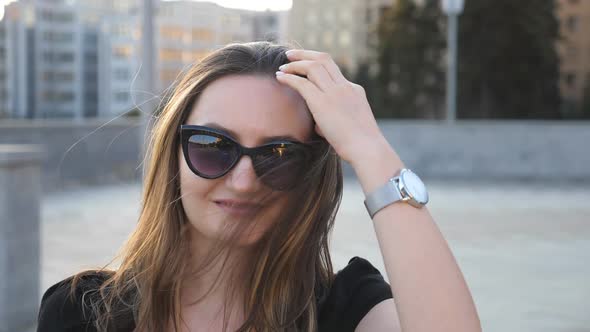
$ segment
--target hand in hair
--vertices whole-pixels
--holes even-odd
[[[368,101],[363,87],[347,80],[343,75],[337,65],[329,54],[310,50],[289,50],[286,54],[291,62],[280,67],[276,75],[278,81],[291,87],[300,93],[305,100],[314,119],[316,132],[327,140],[341,158],[354,165],[354,161],[366,160],[369,153],[391,149],[384,136],[378,126]]]

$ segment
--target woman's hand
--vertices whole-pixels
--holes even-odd
[[[365,160],[378,151],[391,148],[378,127],[369,104],[363,87],[347,80],[329,54],[310,50],[291,50],[286,53],[291,62],[280,67],[277,76],[278,81],[287,85],[299,92],[306,102],[316,124],[315,129],[318,134],[324,137],[342,159],[353,165],[353,161]]]

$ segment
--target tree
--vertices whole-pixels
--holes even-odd
[[[586,74],[584,87],[582,99],[579,111],[577,115],[579,118],[584,119],[590,119],[590,73]]]
[[[438,1],[426,1],[422,6],[411,0],[398,0],[395,4],[384,12],[379,21],[378,30],[377,61],[379,69],[376,79],[376,83],[369,95],[379,100],[377,116],[383,116],[409,118],[440,118],[444,108],[444,65],[442,59],[445,46],[445,39],[441,22],[442,15]]]
[[[559,72],[559,61],[555,45],[559,35],[554,0],[479,0],[465,2],[464,13],[459,17],[458,116],[464,118],[540,118],[552,119],[560,118],[559,110],[560,98],[558,86]]]

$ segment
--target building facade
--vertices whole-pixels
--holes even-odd
[[[261,12],[229,8],[226,8],[210,2],[188,1],[162,1],[159,5],[156,21],[156,47],[157,69],[160,91],[165,91],[171,89],[183,73],[195,63],[202,59],[214,50],[226,44],[234,42],[246,42],[258,40],[281,41],[284,37],[287,16],[285,12]]]
[[[99,25],[102,19],[116,14],[115,1],[83,0],[72,1],[60,0],[20,0],[5,6],[5,14],[1,22],[4,54],[0,59],[3,75],[0,75],[0,85],[5,88],[5,96],[0,96],[0,113],[8,117],[17,118],[68,118],[81,119],[85,117],[94,117],[98,115],[99,91],[99,70],[98,66],[99,54]]]
[[[565,102],[570,104],[572,108],[577,108],[583,99],[584,91],[590,84],[590,40],[586,34],[590,29],[590,1],[582,0],[558,0],[557,5],[557,14],[560,24],[560,34],[562,38],[558,44],[558,52],[560,60],[560,90]]]
[[[146,99],[141,80],[141,0],[19,0],[6,6],[4,18],[0,22],[0,116],[16,118],[58,118],[113,117],[141,108],[141,101]],[[160,98],[168,92],[188,68],[214,50],[230,42],[246,42],[256,40],[284,40],[287,12],[259,12],[226,8],[210,2],[187,1],[153,1],[156,9],[154,20],[155,70],[156,86],[161,95],[147,97]]]
[[[288,40],[291,44],[304,48],[327,52],[331,54],[337,63],[347,72],[354,74],[361,63],[368,61],[374,56],[373,47],[376,41],[376,29],[381,12],[393,5],[394,0],[367,0],[363,1],[353,0],[293,0],[293,5],[289,16],[288,35]]]

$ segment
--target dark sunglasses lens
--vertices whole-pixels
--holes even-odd
[[[287,190],[292,189],[301,178],[305,170],[307,158],[302,148],[293,146],[281,147],[282,146],[267,147],[255,157],[254,164],[255,169],[258,175],[265,184],[276,190]]]
[[[221,138],[205,134],[196,134],[189,137],[188,144],[188,151],[189,161],[196,170],[206,176],[211,177],[219,176],[229,169],[236,158],[238,154],[237,148],[231,141]]]

